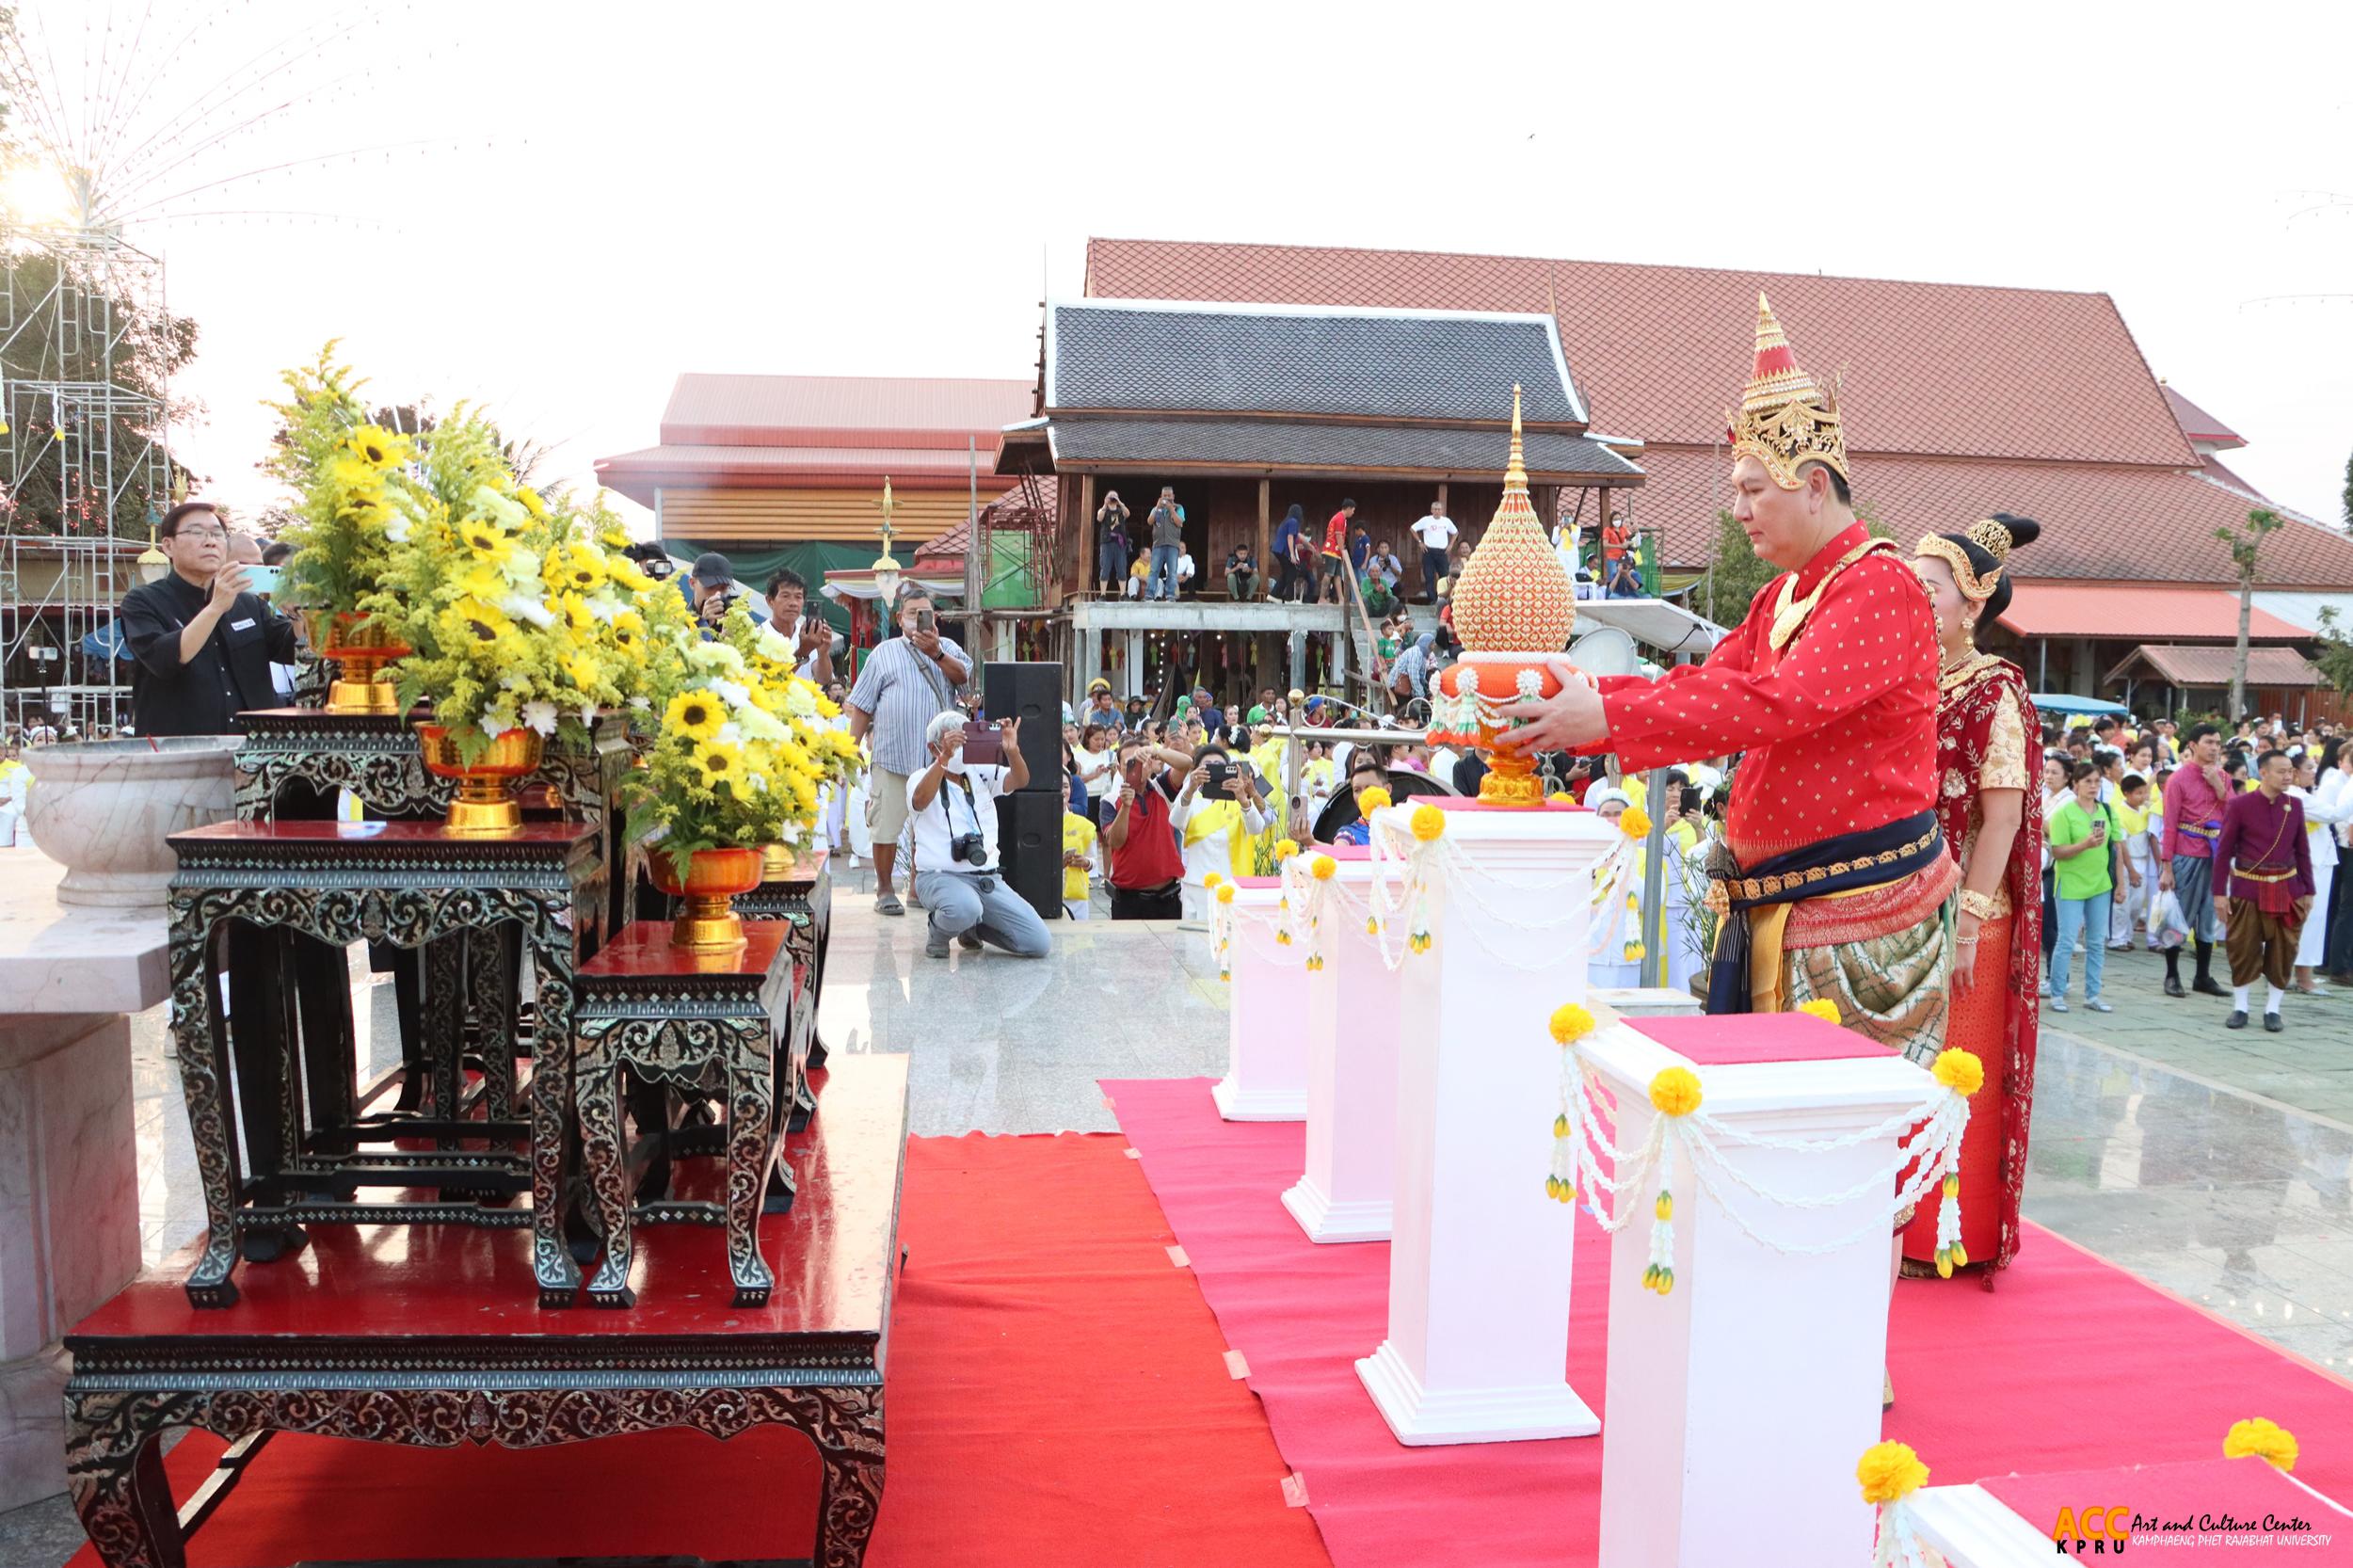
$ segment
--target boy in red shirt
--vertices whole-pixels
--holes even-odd
[[[1329,519],[1321,550],[1323,568],[1332,602],[1346,602],[1341,568],[1346,559],[1348,530],[1357,504],[1352,499],[1343,499],[1338,510]]]

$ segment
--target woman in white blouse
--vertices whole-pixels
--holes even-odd
[[[2303,800],[2313,880],[2313,898],[2297,947],[2295,975],[2296,989],[2309,995],[2326,994],[2326,988],[2315,980],[2314,970],[2324,963],[2329,911],[2332,907],[2333,881],[2339,859],[2339,839],[2346,824],[2353,822],[2353,778],[2340,763],[2348,760],[2343,740],[2329,741],[2316,761],[2308,756],[2298,763],[2299,784],[2290,792]]]

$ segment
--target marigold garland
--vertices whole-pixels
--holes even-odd
[[[1940,1052],[1933,1064],[1931,1071],[1937,1081],[1965,1096],[1974,1096],[1982,1086],[1985,1075],[1981,1060],[1974,1053],[1960,1048],[1947,1048]]]
[[[1391,792],[1386,787],[1374,786],[1360,792],[1357,798],[1360,815],[1367,818],[1374,811],[1390,807],[1393,803]]]
[[[1685,1116],[1697,1110],[1702,1101],[1702,1090],[1698,1076],[1687,1067],[1672,1066],[1661,1070],[1651,1081],[1648,1092],[1651,1104],[1662,1114],[1674,1117]]]
[[[1222,882],[1215,888],[1215,894],[1219,903],[1229,904],[1233,903],[1236,895],[1236,886],[1230,882]]]
[[[1628,839],[1642,840],[1649,836],[1653,824],[1646,810],[1639,805],[1626,808],[1618,819],[1621,829]]]
[[[1318,881],[1328,881],[1337,873],[1337,862],[1332,856],[1319,853],[1310,858],[1308,865],[1311,875]]]
[[[1563,1004],[1552,1013],[1549,1022],[1550,1032],[1555,1042],[1564,1046],[1590,1033],[1597,1025],[1593,1014],[1583,1005],[1571,1002]],[[1564,1134],[1567,1129],[1563,1126],[1556,1130]]]
[[[1928,1482],[1929,1470],[1908,1444],[1885,1440],[1867,1448],[1857,1463],[1856,1473],[1865,1502],[1880,1506],[1901,1500]]]
[[[2236,1421],[2229,1430],[2222,1445],[2225,1458],[2260,1457],[2284,1473],[2292,1473],[2300,1455],[2297,1441],[2292,1433],[2266,1418],[2256,1417]]]
[[[1833,1025],[1842,1023],[1842,1015],[1835,1001],[1829,999],[1817,999],[1800,1003],[1794,1011],[1819,1018]]]
[[[1415,808],[1410,819],[1411,829],[1415,838],[1424,843],[1434,841],[1444,834],[1446,824],[1445,813],[1434,806],[1424,805]]]
[[[1298,854],[1300,846],[1295,840],[1286,837],[1277,841],[1274,847],[1274,853],[1278,861],[1289,859]]]

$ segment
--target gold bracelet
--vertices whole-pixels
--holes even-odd
[[[1995,918],[1998,911],[1996,902],[1993,895],[1973,889],[1963,889],[1961,896],[1961,907],[1963,912],[1975,916],[1982,921]]]

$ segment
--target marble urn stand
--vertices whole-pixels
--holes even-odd
[[[177,861],[167,836],[228,819],[235,814],[235,736],[134,739],[58,744],[33,749],[24,758],[33,776],[24,819],[35,843],[66,872],[55,891],[57,903],[72,905],[164,910]]]
[[[60,867],[32,850],[0,851],[0,1511],[66,1490],[62,1392],[68,1371],[61,1334],[128,1284],[141,1263],[133,1082],[128,1016],[157,1004],[168,992],[163,913],[64,906],[57,898]]]

